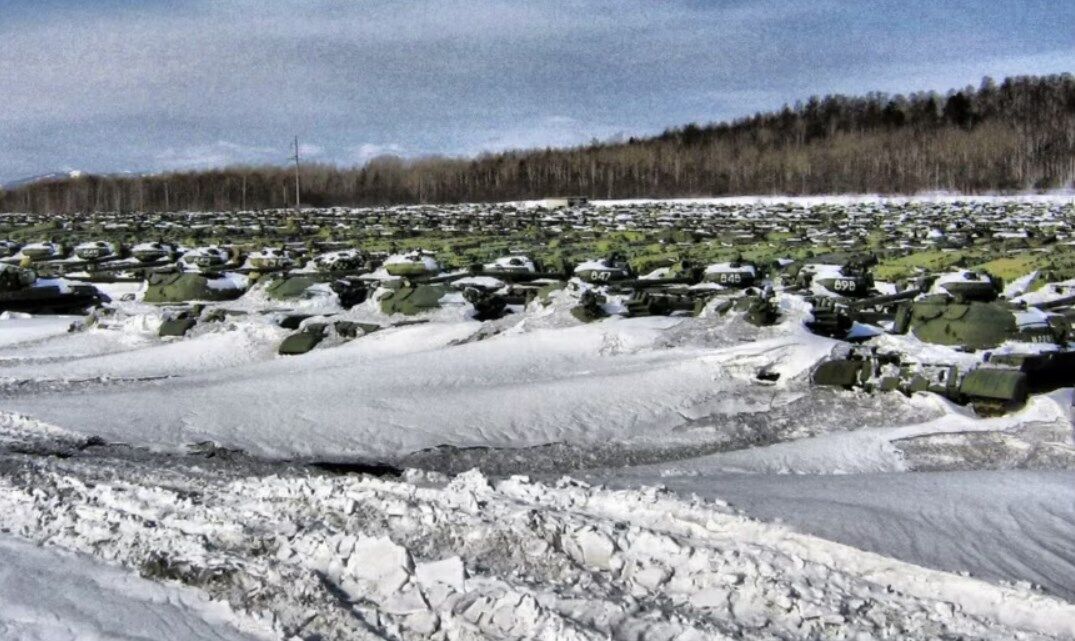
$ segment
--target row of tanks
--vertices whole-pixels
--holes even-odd
[[[590,323],[609,316],[696,315],[707,308],[720,315],[734,314],[759,327],[780,322],[779,296],[800,296],[810,307],[806,326],[816,334],[840,340],[840,347],[811,373],[813,384],[871,391],[934,392],[984,412],[1005,411],[1025,402],[1029,394],[1075,384],[1075,352],[1071,348],[1075,292],[1060,283],[1030,292],[1004,291],[1003,284],[988,274],[963,269],[939,274],[922,273],[897,283],[876,283],[870,269],[878,262],[871,255],[824,255],[805,261],[778,260],[762,265],[739,257],[702,266],[683,259],[638,271],[624,253],[616,252],[572,265],[547,266],[521,252],[479,263],[448,269],[431,252],[418,249],[387,255],[347,247],[312,253],[309,246],[281,246],[243,253],[223,245],[185,249],[162,242],[141,243],[125,249],[104,241],[78,244],[69,254],[49,242],[5,247],[0,263],[0,310],[71,313],[109,302],[90,282],[124,278],[145,281],[142,302],[168,307],[161,335],[182,336],[199,323],[227,316],[220,304],[240,298],[253,287],[281,307],[313,295],[333,295],[344,310],[372,299],[386,317],[416,317],[440,308],[451,297],[470,306],[475,320],[492,321],[535,301],[546,301],[553,290],[566,290],[573,298],[572,317]],[[295,331],[279,346],[281,355],[301,354],[315,348],[327,334],[353,339],[379,329],[381,325],[310,314],[278,314],[281,325]],[[914,344],[942,346],[950,351],[916,350]]]

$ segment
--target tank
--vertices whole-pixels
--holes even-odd
[[[634,273],[625,256],[617,251],[604,258],[586,261],[576,266],[573,272],[574,276],[587,283],[599,284],[634,278]]]
[[[412,278],[419,277],[427,277],[437,274],[441,271],[441,267],[430,252],[416,250],[409,252],[390,256],[384,261],[383,266],[386,272],[391,276]]]
[[[482,271],[492,273],[501,272],[525,274],[532,274],[539,271],[534,262],[528,256],[516,255],[514,256],[507,256],[498,258],[492,262],[482,266]]]
[[[388,315],[401,314],[410,316],[440,308],[440,301],[450,290],[448,285],[441,283],[415,283],[408,282],[383,290],[377,300],[382,312]]]
[[[245,267],[252,270],[261,271],[278,271],[291,268],[295,263],[294,258],[288,250],[279,248],[266,248],[250,253],[247,257]]]
[[[179,261],[184,270],[197,272],[202,271],[212,271],[224,268],[232,258],[232,254],[228,249],[216,246],[209,246],[192,249],[183,254]]]
[[[321,273],[331,274],[346,273],[362,273],[370,271],[372,267],[370,256],[366,252],[356,249],[342,249],[321,254],[313,258],[307,269],[312,268]]]
[[[960,352],[975,354],[977,362],[971,365],[940,362],[922,363],[898,353],[883,354],[865,346],[822,363],[813,373],[814,384],[871,390],[933,391],[959,403],[970,403],[983,412],[1004,411],[1022,405],[1030,394],[1075,385],[1075,355],[1071,341],[1073,337],[1070,322],[1064,311],[1075,303],[1075,298],[1050,300],[1036,306],[997,299],[998,284],[993,279],[964,274],[959,277],[938,278],[926,293],[900,303],[891,327],[891,333],[912,335],[922,342],[950,347]]]
[[[578,304],[571,309],[571,314],[578,320],[585,323],[592,322],[607,317],[608,315],[603,306],[607,301],[606,297],[589,289],[585,289],[580,295]]]
[[[741,295],[720,301],[713,310],[722,316],[731,313],[738,313],[749,323],[758,327],[770,326],[778,322],[780,315],[772,290],[759,290],[755,288],[751,288]]]
[[[63,257],[63,247],[58,243],[49,241],[30,243],[22,247],[20,254],[33,262],[58,259]]]
[[[0,258],[4,258],[11,257],[17,254],[21,248],[21,244],[11,240],[0,240]]]
[[[281,301],[301,298],[311,286],[321,283],[322,279],[312,275],[301,274],[283,276],[269,280],[264,287],[264,294],[271,299]]]
[[[154,263],[162,261],[174,259],[177,253],[176,247],[170,244],[157,241],[135,244],[131,249],[131,255],[140,262],[145,263]]]
[[[1026,402],[1030,388],[1029,375],[1019,368],[983,364],[969,368],[961,368],[952,364],[919,363],[903,360],[899,354],[882,354],[873,349],[859,349],[844,356],[821,362],[812,373],[812,380],[815,385],[874,391],[897,391],[908,395],[918,392],[933,392],[959,404],[972,404],[980,413],[996,413],[1020,407]]]
[[[704,281],[735,289],[744,289],[760,285],[761,274],[756,264],[738,259],[728,262],[711,264],[706,267],[703,276]]]
[[[84,261],[99,261],[108,259],[118,257],[119,253],[119,249],[117,245],[108,241],[99,240],[81,243],[75,246],[73,252],[76,257]]]
[[[0,311],[8,311],[41,314],[83,313],[88,309],[109,301],[108,297],[91,285],[77,284],[60,279],[40,279],[33,270],[0,263]]]
[[[246,291],[246,277],[234,275],[221,275],[205,274],[189,271],[169,271],[149,273],[143,300],[148,303],[177,303],[195,301],[222,301],[233,300],[241,296]]]

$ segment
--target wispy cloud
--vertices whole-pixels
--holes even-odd
[[[711,121],[772,107],[814,93],[946,86],[975,82],[983,74],[1054,72],[1075,69],[1074,4],[1033,0],[878,0],[868,3],[796,0],[414,0],[284,0],[270,3],[247,0],[195,0],[186,4],[148,0],[138,3],[0,3],[0,178],[17,177],[72,166],[105,171],[127,168],[150,170],[231,162],[282,162],[294,134],[308,146],[304,155],[326,162],[362,162],[378,154],[469,153],[502,148],[586,143],[592,137],[653,132],[691,120]]]

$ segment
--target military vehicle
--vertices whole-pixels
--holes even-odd
[[[247,279],[239,274],[224,274],[209,272],[183,271],[175,269],[150,272],[147,277],[147,284],[143,298],[146,303],[181,303],[195,301],[205,301],[209,302],[233,300],[241,296],[246,291]]]
[[[157,263],[163,261],[167,261],[174,260],[178,252],[177,248],[171,244],[158,241],[135,244],[131,249],[131,255],[140,262],[145,263]]]
[[[405,280],[383,283],[381,289],[377,293],[377,302],[382,312],[387,315],[401,314],[411,316],[437,309],[441,306],[441,300],[452,291],[450,286],[443,282],[425,282]]]
[[[63,258],[64,254],[64,249],[61,244],[49,241],[44,241],[26,244],[21,249],[19,255],[27,259],[32,262],[38,262]]]
[[[581,291],[578,304],[572,308],[570,313],[577,319],[585,323],[592,322],[607,317],[608,314],[604,307],[607,302],[607,297],[588,288]]]
[[[805,263],[797,270],[794,287],[807,290],[815,297],[834,297],[852,299],[862,299],[877,295],[874,280],[869,268],[877,263],[877,257],[871,256],[850,258],[841,264],[814,262]]]
[[[704,271],[703,278],[705,282],[714,283],[724,287],[739,289],[744,289],[760,285],[762,274],[758,266],[752,262],[738,258],[728,262],[709,264]]]
[[[295,260],[290,251],[283,248],[265,248],[248,254],[243,269],[248,270],[262,272],[286,270],[294,266]]]
[[[42,279],[31,269],[0,263],[0,311],[7,311],[42,314],[84,313],[87,309],[109,301],[108,297],[92,286],[67,282],[61,279]]]
[[[96,262],[119,257],[120,249],[116,244],[108,241],[99,240],[81,243],[75,246],[73,253],[79,260],[90,262]]]
[[[307,270],[313,269],[320,273],[331,274],[345,273],[350,274],[359,274],[371,271],[377,267],[376,263],[368,253],[358,249],[343,249],[328,252],[315,256],[307,266]]]
[[[5,258],[15,256],[21,248],[21,244],[11,240],[0,240],[0,258]]]
[[[233,255],[228,249],[217,246],[208,246],[190,249],[180,257],[179,262],[183,269],[187,271],[199,272],[223,269],[232,261]]]
[[[573,275],[583,281],[592,284],[606,284],[611,282],[637,278],[627,259],[622,253],[615,252],[604,258],[585,261],[574,268]]]
[[[396,277],[420,278],[433,276],[441,272],[441,267],[431,252],[418,249],[406,253],[390,255],[383,263],[384,270],[390,275]]]
[[[1075,385],[1075,347],[1071,342],[1074,337],[1068,316],[1057,311],[1075,305],[1075,296],[1030,305],[999,300],[1000,283],[989,275],[963,271],[938,276],[925,293],[912,291],[913,297],[899,301],[890,330],[895,334],[911,334],[920,341],[981,355],[978,364],[971,367],[960,367],[953,363],[921,363],[897,353],[880,353],[875,349],[865,347],[821,364],[812,375],[816,384],[871,390],[934,391],[956,402],[971,403],[982,412],[996,412],[1020,406],[1031,392],[1045,391]],[[855,318],[855,309],[844,309],[849,317]]]

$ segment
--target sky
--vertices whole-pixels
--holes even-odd
[[[978,85],[983,76],[1075,72],[1075,2],[1026,0],[355,0],[0,0],[0,183],[55,171],[148,172],[248,163],[286,163],[292,138],[298,135],[304,159],[346,165],[361,164],[378,155],[469,155],[512,148],[569,145],[659,132],[670,126],[730,119],[825,93],[904,92]]]

